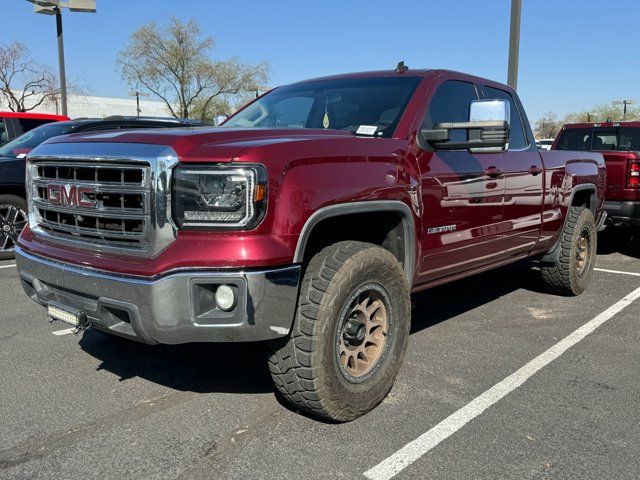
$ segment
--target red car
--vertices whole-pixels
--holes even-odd
[[[553,145],[552,150],[564,150],[601,152],[605,160],[607,172],[607,183],[604,208],[608,216],[608,222],[618,226],[625,226],[640,227],[640,122],[608,122],[606,123],[581,123],[564,125]]]
[[[69,120],[69,117],[60,115],[26,112],[7,112],[0,112],[0,146],[36,127],[48,123]]]
[[[576,296],[587,287],[593,268],[605,186],[605,165],[600,153],[538,151],[527,117],[514,90],[499,83],[453,71],[402,69],[327,77],[275,88],[236,113],[219,128],[79,134],[49,140],[28,154],[27,169],[30,220],[17,242],[16,259],[24,291],[47,310],[49,316],[80,329],[89,327],[145,343],[230,342],[268,341],[270,371],[276,387],[289,402],[315,415],[339,421],[351,420],[374,408],[388,394],[400,369],[410,330],[411,293],[526,258],[539,258],[543,281],[552,292]]]

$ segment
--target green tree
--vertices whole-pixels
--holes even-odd
[[[237,97],[256,90],[268,80],[269,66],[264,62],[255,65],[244,63],[238,59],[214,60],[209,56],[214,46],[214,39],[210,36],[203,36],[199,25],[195,19],[184,22],[172,17],[167,24],[160,26],[154,22],[150,22],[132,33],[128,42],[118,55],[116,62],[124,79],[134,88],[146,89],[158,97],[165,103],[170,114],[179,118],[207,118],[211,113],[226,109],[225,105],[232,105]]]
[[[564,119],[564,123],[597,122],[604,122],[610,119],[612,121],[621,121],[623,118],[623,109],[622,105],[606,104],[598,104],[587,110],[569,113]],[[640,120],[640,108],[629,105],[627,108],[626,119],[627,121],[636,120]]]

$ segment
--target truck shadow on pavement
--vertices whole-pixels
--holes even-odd
[[[259,343],[162,345],[150,346],[108,335],[89,328],[83,335],[79,343],[85,352],[101,361],[98,370],[106,370],[116,375],[123,381],[137,377],[175,390],[202,393],[266,393],[274,391],[267,366],[267,353],[264,345]],[[538,292],[544,291],[537,271],[531,268],[531,263],[521,263],[488,272],[412,295],[412,333],[418,332],[495,300],[515,290],[522,288]]]
[[[518,289],[524,289],[538,293],[547,293],[541,280],[539,272],[530,261],[524,261],[423,291],[412,295],[412,319],[411,334],[421,331],[439,323],[450,319],[493,301]]]
[[[84,333],[79,343],[84,351],[102,362],[97,370],[106,370],[120,377],[120,382],[136,377],[177,390],[204,393],[222,392],[229,393],[260,393],[271,392],[273,388],[268,371],[264,346],[260,344],[250,343],[164,345],[154,346],[137,343],[90,329]]]

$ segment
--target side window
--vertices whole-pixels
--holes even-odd
[[[9,141],[7,128],[5,124],[4,118],[0,118],[0,145],[2,145],[8,142]]]
[[[421,128],[430,129],[434,128],[434,124],[446,122],[469,122],[470,102],[478,99],[476,89],[472,83],[452,80],[445,82],[439,86],[432,99],[427,112],[423,120]],[[454,130],[451,133],[451,141],[466,141],[466,131],[462,130]]]
[[[511,108],[510,115],[511,122],[509,140],[509,149],[517,150],[526,148],[528,144],[524,131],[520,116],[515,102],[510,93],[503,90],[490,87],[485,87],[487,98],[492,99],[509,100]]]

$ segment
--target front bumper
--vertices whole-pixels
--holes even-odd
[[[640,227],[640,202],[632,201],[604,201],[604,209],[607,213],[610,220],[616,225],[620,225],[622,224],[636,227]]]
[[[261,271],[226,271],[199,270],[181,271],[153,279],[116,275],[49,260],[30,254],[17,246],[16,261],[24,290],[33,300],[44,306],[53,303],[85,314],[91,326],[99,330],[150,344],[176,344],[194,342],[239,342],[269,340],[287,335],[292,327],[297,300],[301,267],[297,265]],[[237,305],[228,313],[217,308],[213,299],[215,290],[221,284],[230,285],[237,293]]]

